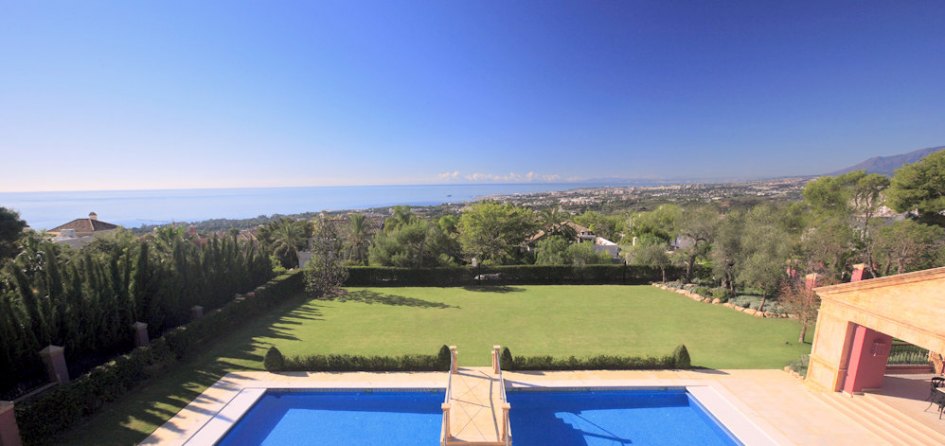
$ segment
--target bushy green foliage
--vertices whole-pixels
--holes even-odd
[[[139,239],[124,231],[99,239],[78,251],[46,241],[34,234],[24,236],[20,255],[0,273],[0,382],[0,394],[13,393],[20,383],[45,379],[45,374],[36,352],[51,343],[64,346],[67,361],[82,373],[97,364],[89,358],[107,358],[130,350],[133,344],[131,324],[136,321],[147,322],[151,338],[190,320],[190,308],[198,304],[208,310],[222,306],[238,292],[247,290],[273,277],[269,260],[252,243],[242,242],[231,236],[199,240],[186,235],[182,228],[166,227]]]
[[[285,359],[281,351],[273,345],[267,351],[264,357],[263,364],[265,370],[272,372],[282,371],[285,366]]]
[[[601,355],[582,358],[573,356],[566,358],[556,358],[548,356],[515,357],[509,370],[646,370],[669,369],[675,368],[675,358],[670,355],[659,357],[638,357]]]
[[[302,292],[303,286],[300,273],[296,272],[275,279],[256,289],[252,296],[231,301],[224,306],[185,326],[179,327],[152,341],[149,346],[136,348],[129,353],[119,356],[64,385],[60,385],[16,405],[16,417],[25,445],[46,445],[51,437],[73,425],[82,418],[98,411],[105,403],[116,399],[147,379],[160,373],[210,337],[221,332],[225,332],[271,308],[275,303],[295,296]]]
[[[658,269],[642,266],[629,266],[614,264],[606,265],[589,265],[584,267],[531,265],[511,265],[484,267],[426,268],[352,267],[348,268],[349,276],[345,286],[475,286],[480,283],[474,278],[481,273],[489,278],[482,280],[482,285],[570,284],[646,284],[661,279],[661,273]],[[667,277],[677,277],[684,273],[681,268],[666,268]]]
[[[719,299],[723,304],[729,300],[729,292],[726,288],[722,287],[718,287],[710,290],[712,299]]]
[[[502,370],[509,370],[514,367],[514,359],[509,348],[504,346],[500,355],[500,366]]]
[[[572,243],[567,249],[567,255],[571,265],[582,267],[591,265],[610,264],[614,263],[608,253],[595,250],[592,243],[585,242],[583,243]]]
[[[945,151],[944,150],[929,155],[920,161],[909,165],[904,166],[896,171],[887,193],[887,200],[892,208],[900,212],[918,211],[921,218],[927,222],[945,226],[945,218],[941,214],[945,207]]]
[[[332,372],[359,371],[381,372],[390,371],[444,371],[449,370],[449,362],[443,363],[439,355],[366,356],[354,355],[312,355],[308,356],[294,356],[285,359],[283,371],[328,371]]]
[[[536,231],[537,225],[532,211],[526,208],[489,201],[474,204],[464,211],[460,218],[458,227],[459,231],[459,238],[463,251],[478,257],[480,261],[492,264],[507,264],[515,261],[519,252],[518,247],[530,236]]]
[[[688,350],[685,345],[680,344],[674,351],[673,356],[675,364],[675,368],[680,369],[687,369],[691,368],[691,359]]]
[[[448,369],[449,369],[452,360],[451,356],[451,352],[449,346],[443,345],[438,352],[437,359],[440,365]]]
[[[565,238],[558,236],[547,236],[538,241],[535,246],[536,258],[535,265],[566,265],[571,263],[568,252],[569,243]]]

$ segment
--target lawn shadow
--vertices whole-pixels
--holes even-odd
[[[184,427],[167,422],[192,401],[199,398],[209,398],[202,395],[203,391],[228,374],[245,370],[262,370],[263,353],[268,344],[257,340],[257,338],[269,338],[301,340],[281,324],[295,325],[300,320],[323,321],[321,306],[300,294],[262,312],[255,319],[251,319],[234,330],[201,341],[193,346],[193,351],[180,361],[158,371],[152,377],[137,385],[127,393],[110,402],[97,413],[80,421],[71,429],[58,434],[53,440],[53,444],[91,445],[102,446],[138,444],[156,428],[163,425],[172,432],[182,432]],[[197,412],[208,414],[200,409],[191,408]]]
[[[451,308],[459,308],[459,307],[439,302],[433,302],[417,298],[388,294],[383,294],[368,290],[362,290],[342,295],[335,299],[340,302],[352,301],[370,304],[378,304],[396,306],[405,306],[421,308],[438,308],[442,309]]]
[[[523,292],[526,290],[524,288],[508,286],[506,285],[488,285],[484,286],[467,286],[463,287],[464,290],[474,292],[494,293],[498,293],[502,294],[514,292]]]

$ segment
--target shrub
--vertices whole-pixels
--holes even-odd
[[[360,371],[382,372],[393,371],[449,371],[449,363],[443,364],[438,355],[365,356],[351,355],[311,355],[285,358],[284,371],[322,371],[337,372]]]
[[[263,362],[265,370],[272,372],[282,371],[285,366],[285,359],[281,351],[274,346],[271,346],[266,353]]]
[[[805,377],[808,369],[810,355],[802,355],[799,359],[792,361],[788,366],[791,370],[797,373],[802,377]]]
[[[627,266],[620,264],[605,265],[569,266],[529,265],[484,266],[480,268],[466,267],[415,268],[378,267],[352,267],[348,269],[349,276],[344,286],[467,286],[480,284],[475,277],[480,274],[491,278],[482,282],[483,285],[571,284],[648,284],[662,279],[660,269],[641,266]],[[681,276],[684,272],[681,268],[667,268],[667,276],[671,279]]]
[[[675,364],[675,368],[680,369],[687,369],[691,368],[691,359],[688,350],[685,345],[680,344],[675,350],[673,354]]]
[[[514,366],[514,359],[508,347],[503,347],[500,356],[500,366],[502,370],[511,370]]]
[[[719,287],[711,289],[711,297],[719,299],[724,303],[729,300],[729,293],[727,289],[723,287]]]
[[[437,360],[440,367],[447,370],[450,368],[451,362],[451,352],[449,346],[443,345],[440,349],[437,356]]]
[[[711,291],[708,287],[698,286],[694,288],[693,292],[700,295],[704,297],[708,297],[711,295]]]
[[[573,356],[566,358],[556,358],[548,356],[518,357],[514,358],[512,370],[639,370],[672,369],[675,365],[673,356],[651,357],[638,357],[601,355],[582,358]]]

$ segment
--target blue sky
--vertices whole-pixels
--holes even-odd
[[[279,2],[9,2],[0,0],[0,191],[377,184],[496,181],[551,181],[611,177],[648,178],[725,178],[821,173],[867,158],[945,144],[945,3],[940,1],[682,2],[555,1]]]

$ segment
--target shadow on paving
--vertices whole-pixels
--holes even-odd
[[[423,308],[459,308],[459,307],[438,302],[434,302],[421,299],[389,294],[383,294],[367,290],[361,290],[340,296],[336,300],[340,302],[352,301],[370,304],[378,304],[396,306],[405,306]]]
[[[273,338],[299,340],[294,335],[278,326],[284,324],[301,324],[300,320],[323,321],[319,305],[301,296],[288,301],[255,319],[226,334],[222,333],[216,340],[202,343],[203,353],[190,356],[164,369],[153,372],[153,377],[116,400],[105,405],[101,411],[77,424],[73,429],[60,435],[52,444],[89,445],[130,445],[140,442],[226,374],[246,370],[262,370],[263,351],[270,344],[257,341],[253,338]],[[167,425],[172,430],[178,430],[174,425]]]

